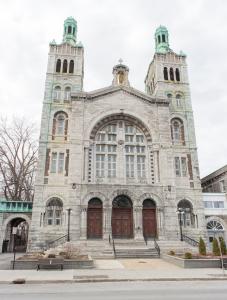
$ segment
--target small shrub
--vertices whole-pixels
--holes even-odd
[[[184,255],[184,258],[187,259],[192,259],[192,254],[190,252],[186,252]]]
[[[219,237],[221,252],[224,256],[225,255],[227,254],[226,244],[224,239],[222,238],[224,237]]]
[[[48,254],[48,258],[56,258],[56,255],[54,254]]]
[[[67,253],[65,251],[61,251],[60,253],[59,251],[59,256],[63,256],[61,257],[66,258]]]
[[[212,247],[213,255],[218,256],[220,256],[220,251],[218,243],[218,240],[215,238],[214,238],[212,243]]]
[[[170,254],[168,255],[175,256],[175,251],[171,250],[167,253]]]
[[[64,258],[67,259],[71,259],[79,256],[80,252],[80,249],[76,246],[69,242],[67,242],[64,246],[64,251],[62,251],[66,253],[65,254]]]
[[[200,236],[199,243],[199,254],[202,255],[206,256],[206,246],[204,241]]]

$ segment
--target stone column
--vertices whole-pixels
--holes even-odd
[[[112,234],[111,221],[112,207],[110,206],[105,206],[103,210],[103,239],[108,239],[110,234]]]
[[[159,207],[156,209],[156,213],[157,229],[157,233],[158,239],[163,240],[164,238],[164,233],[165,235],[164,228],[164,209],[163,207]]]
[[[134,206],[134,237],[136,240],[140,240],[143,239],[143,232],[142,215],[142,208],[144,207],[140,206],[136,206],[135,208]]]
[[[81,222],[80,235],[80,239],[82,240],[86,240],[87,238],[87,207],[83,206],[81,206]]]

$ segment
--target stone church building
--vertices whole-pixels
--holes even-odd
[[[83,91],[84,67],[84,49],[82,44],[77,42],[77,22],[72,17],[65,19],[64,26],[63,41],[59,45],[54,41],[50,43],[45,86],[39,147],[39,161],[36,179],[35,196],[28,244],[30,249],[43,248],[47,242],[63,236],[70,230],[70,239],[74,241],[92,239],[108,240],[109,235],[115,238],[138,240],[155,236],[157,240],[179,240],[179,217],[182,218],[183,231],[185,235],[197,239],[205,234],[205,221],[195,135],[193,115],[187,69],[186,56],[183,52],[178,54],[170,49],[168,31],[164,26],[158,27],[155,33],[155,52],[145,75],[145,92],[137,90],[130,85],[129,69],[121,60],[112,69],[113,79],[109,86],[90,92]]]

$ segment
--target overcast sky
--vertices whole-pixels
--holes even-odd
[[[0,115],[9,116],[25,116],[40,124],[46,67],[49,42],[54,39],[58,42],[62,41],[63,23],[68,16],[74,16],[78,23],[78,39],[83,43],[85,50],[85,66],[84,89],[88,91],[110,85],[112,78],[112,68],[119,58],[123,59],[130,69],[129,77],[131,85],[140,90],[144,91],[144,80],[148,66],[154,54],[154,31],[161,24],[167,26],[169,34],[170,47],[178,53],[181,49],[187,54],[187,58],[198,147],[201,175],[206,175],[227,163],[227,99],[226,95],[227,79],[227,0],[221,0],[132,0],[6,0],[0,0],[0,35],[1,39],[0,56],[1,61],[0,84]]]

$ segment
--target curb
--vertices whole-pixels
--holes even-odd
[[[144,282],[171,281],[214,281],[227,280],[227,277],[214,277],[206,278],[202,277],[200,278],[148,278],[122,279],[112,279],[114,278],[105,279],[99,278],[101,279],[79,279],[59,280],[25,280],[25,284],[49,284],[54,283],[52,284],[59,283],[95,283],[116,282]],[[0,281],[0,284],[14,284],[12,279],[7,281]]]

